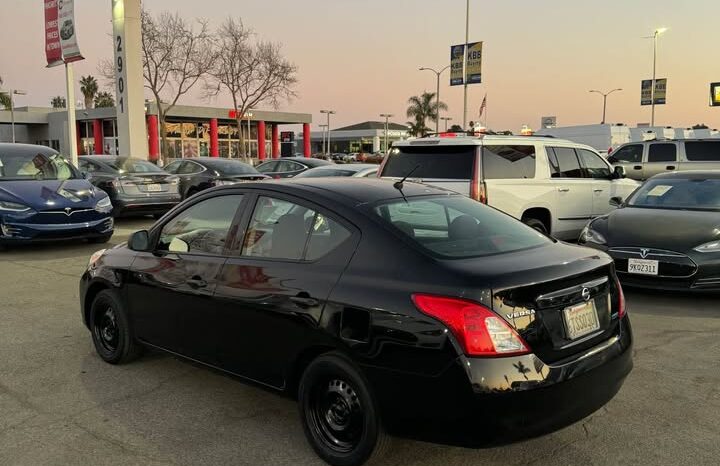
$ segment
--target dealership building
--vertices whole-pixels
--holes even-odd
[[[250,157],[261,160],[270,157],[290,156],[298,153],[309,156],[311,152],[311,114],[253,110],[238,126],[234,111],[222,108],[176,105],[166,115],[166,135],[169,156],[176,158],[198,156],[238,157],[240,153],[241,136]],[[0,111],[0,142],[12,142],[12,121],[15,121],[15,142],[46,145],[64,154],[69,154],[67,115],[66,110],[35,107],[22,107],[14,109],[14,114],[7,110]],[[116,154],[118,145],[117,135],[116,112],[114,107],[76,110],[77,144],[79,155],[102,154]],[[159,131],[157,104],[148,101],[145,112],[149,156],[151,160],[157,159],[160,153],[161,137]],[[302,125],[302,131],[296,134],[296,125]]]
[[[329,136],[331,153],[351,153],[356,152],[373,153],[386,150],[385,145],[385,122],[375,121],[368,121],[331,130]],[[408,127],[394,123],[389,123],[387,132],[388,146],[397,141],[408,139]],[[327,131],[313,131],[311,135],[311,148],[313,153],[321,153],[326,146]]]

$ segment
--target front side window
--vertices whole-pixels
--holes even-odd
[[[686,156],[689,161],[720,161],[720,141],[686,141],[685,146]]]
[[[649,145],[648,162],[676,162],[676,145],[671,143],[657,143]]]
[[[259,165],[255,168],[260,172],[265,173],[275,172],[278,165],[278,161],[270,161],[272,162],[267,162]]]
[[[487,145],[483,147],[483,179],[510,179],[535,178],[535,149],[534,145]]]
[[[699,178],[691,179],[669,178],[649,179],[628,201],[629,206],[636,207],[670,209],[705,210],[720,211],[720,179],[705,179]]]
[[[37,153],[30,151],[15,151],[11,149],[0,151],[0,181],[7,180],[19,181],[20,180],[63,180],[80,178],[74,167],[58,154]]]
[[[600,156],[590,151],[583,149],[579,149],[578,152],[581,158],[588,177],[596,179],[609,179],[612,173],[610,168]]]
[[[433,254],[448,258],[468,258],[515,251],[550,244],[552,240],[515,219],[509,216],[463,196],[453,196],[431,197],[422,196],[384,202],[374,207],[373,212],[399,232],[412,240],[425,250]]]
[[[583,178],[584,174],[575,151],[573,148],[554,147],[556,148],[548,148],[548,152],[554,152],[554,160],[551,160],[551,168],[555,162],[556,166],[552,168],[557,171],[552,172],[552,177],[557,178]]]
[[[608,158],[612,158],[613,162],[636,163],[641,163],[643,154],[643,145],[639,144],[633,144],[631,145],[623,146],[611,154],[612,155]]]
[[[204,200],[184,210],[163,226],[157,247],[158,251],[165,251],[177,253],[195,253],[221,255],[224,249],[227,236],[238,208],[243,200],[243,195],[225,195]]]

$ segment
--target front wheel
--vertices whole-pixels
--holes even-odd
[[[370,460],[375,461],[383,455],[387,448],[389,438],[383,429],[377,407],[367,382],[359,371],[348,358],[338,353],[328,353],[317,358],[308,366],[302,377],[299,390],[299,400],[301,419],[306,437],[317,454],[325,461],[334,466],[359,466]]]
[[[527,225],[546,235],[548,234],[547,228],[543,222],[537,219],[533,218],[527,218],[522,220]]]
[[[113,290],[102,290],[93,300],[90,313],[90,327],[95,348],[99,356],[106,362],[113,364],[122,364],[137,358],[142,353],[142,346],[135,340],[126,311],[118,295]]]

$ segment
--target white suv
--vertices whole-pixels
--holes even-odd
[[[498,135],[466,136],[451,133],[438,137],[430,137],[396,142],[383,162],[379,176],[396,179],[409,175],[408,179],[452,190],[493,206],[558,239],[575,240],[589,219],[609,212],[612,208],[611,198],[626,198],[639,186],[639,182],[625,178],[623,168],[615,169],[591,147],[549,137],[502,136]],[[614,199],[612,205],[618,204],[619,199]]]

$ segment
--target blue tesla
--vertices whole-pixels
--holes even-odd
[[[96,188],[87,180],[82,177],[79,171],[54,150],[43,146],[20,144],[0,143],[0,248],[15,243],[72,239],[85,239],[100,243],[108,241],[113,233],[112,205],[106,193]]]

